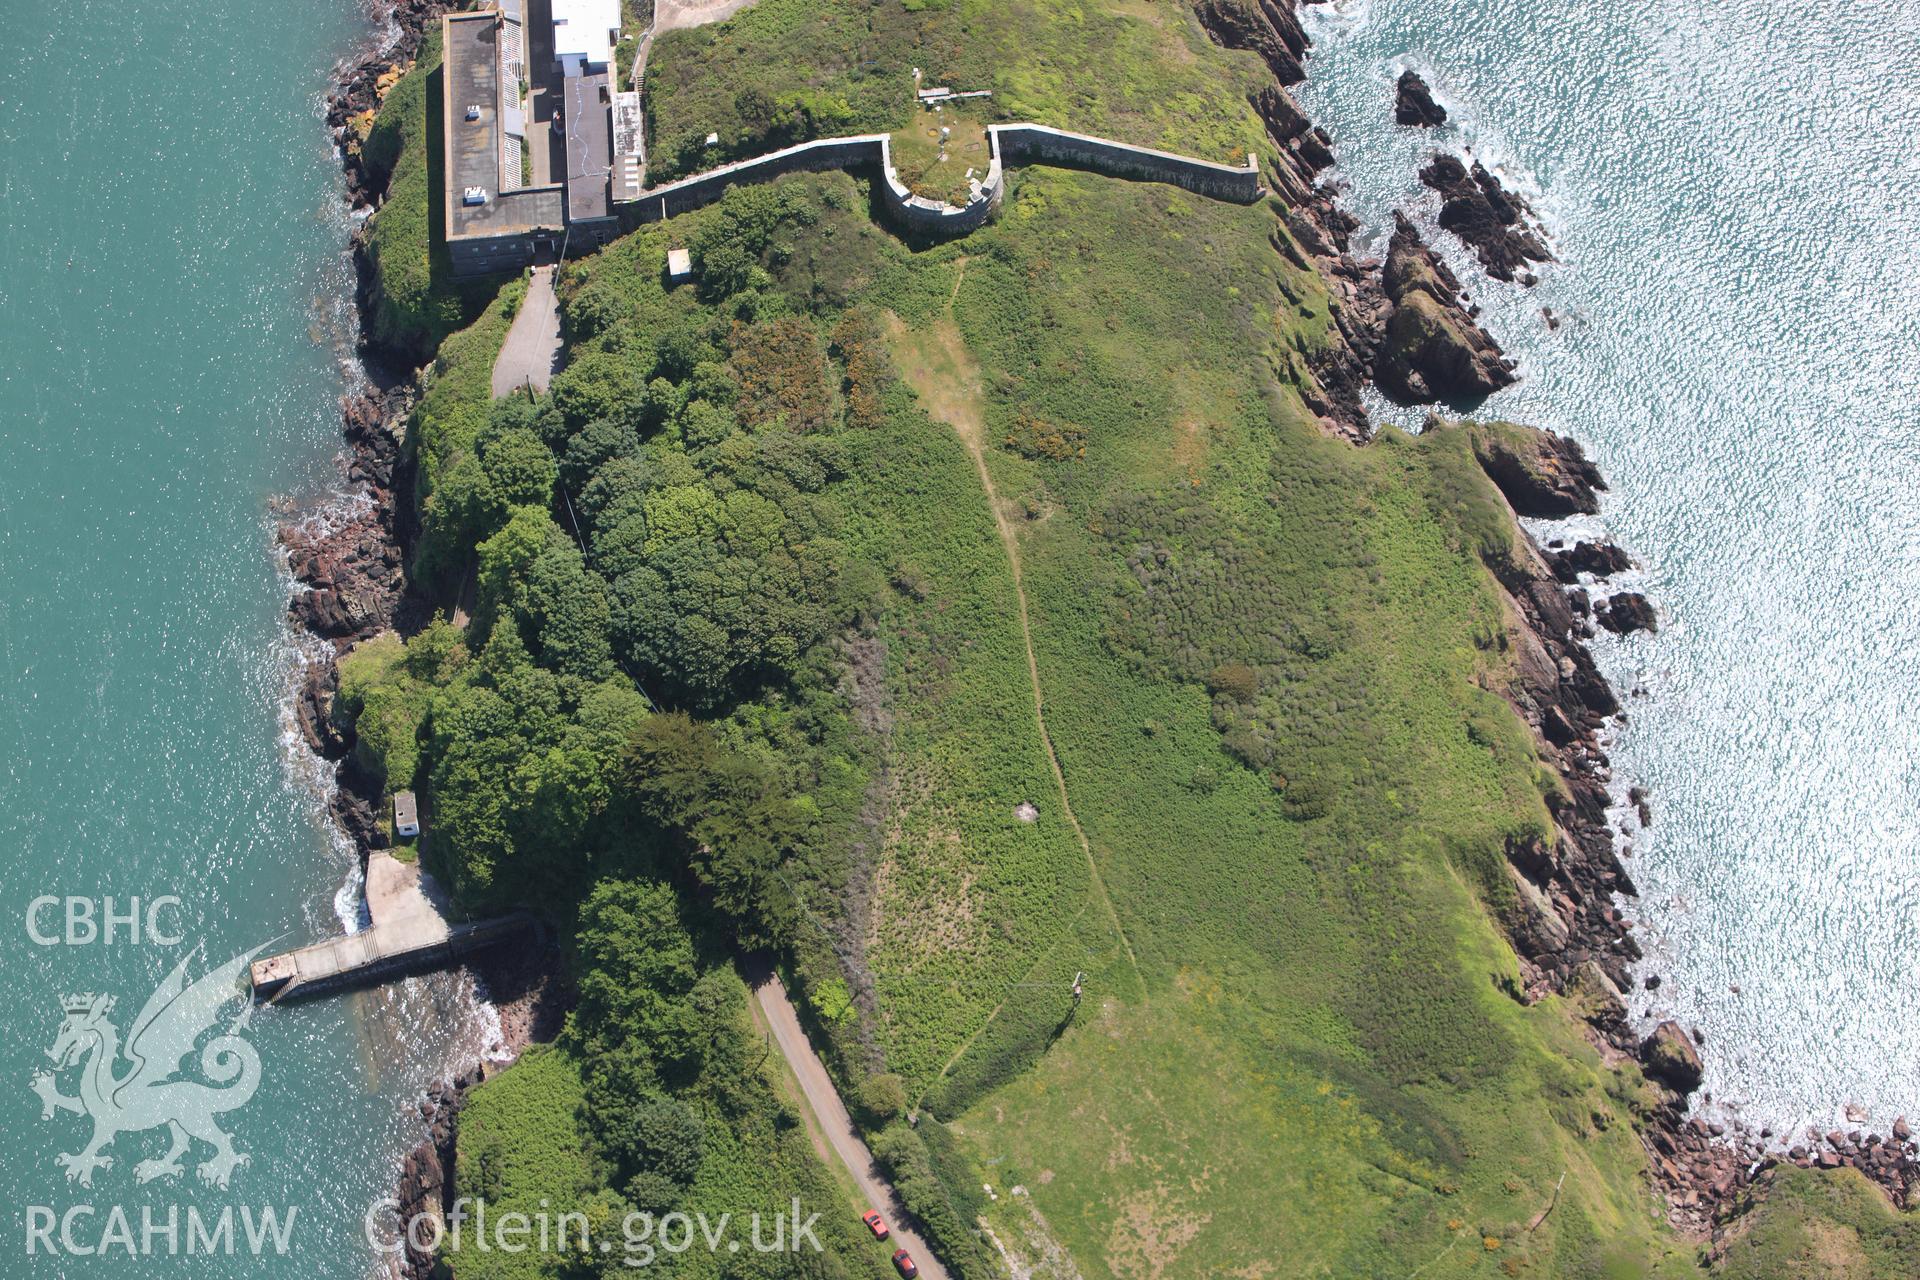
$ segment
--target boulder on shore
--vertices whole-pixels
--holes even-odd
[[[1421,127],[1435,127],[1445,123],[1447,117],[1447,110],[1434,100],[1427,84],[1416,72],[1408,68],[1397,81],[1394,113],[1396,122],[1402,125]]]
[[[1579,541],[1572,549],[1551,554],[1548,559],[1556,578],[1569,585],[1576,583],[1580,574],[1586,573],[1601,579],[1632,568],[1632,561],[1622,549],[1608,542]]]
[[[1640,1054],[1646,1073],[1684,1095],[1698,1088],[1703,1078],[1703,1064],[1696,1048],[1684,1031],[1676,1022],[1669,1020],[1660,1023],[1642,1043]]]

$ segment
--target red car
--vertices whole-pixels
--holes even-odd
[[[896,1251],[892,1256],[892,1261],[904,1280],[913,1280],[918,1274],[918,1267],[906,1250],[902,1249]]]
[[[877,1211],[870,1210],[862,1215],[862,1220],[868,1227],[876,1239],[884,1240],[889,1237],[890,1232],[888,1227]]]

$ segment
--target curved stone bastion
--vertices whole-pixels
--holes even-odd
[[[902,182],[892,162],[890,135],[874,134],[811,141],[642,191],[636,199],[618,206],[622,214],[640,223],[657,221],[714,202],[731,186],[766,181],[797,171],[880,168],[882,198],[891,215],[905,227],[935,235],[962,234],[980,227],[1002,203],[1006,167],[1029,162],[1082,169],[1116,178],[1164,182],[1213,199],[1251,205],[1264,194],[1257,161],[1250,157],[1244,166],[1232,166],[1034,124],[1016,123],[987,126],[990,159],[986,175],[972,181],[968,203],[960,206],[915,194]]]

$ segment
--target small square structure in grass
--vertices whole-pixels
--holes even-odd
[[[683,248],[670,248],[667,254],[666,265],[666,282],[670,286],[690,281],[693,275],[689,250]]]
[[[396,835],[400,837],[417,837],[420,832],[416,795],[410,791],[402,791],[394,794],[393,801],[393,816]]]

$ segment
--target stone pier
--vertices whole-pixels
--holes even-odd
[[[455,920],[443,891],[415,864],[403,862],[384,850],[369,855],[366,880],[369,928],[254,962],[250,971],[255,999],[279,1002],[329,994],[457,964],[473,952],[534,927],[534,918],[523,913],[478,921]]]

